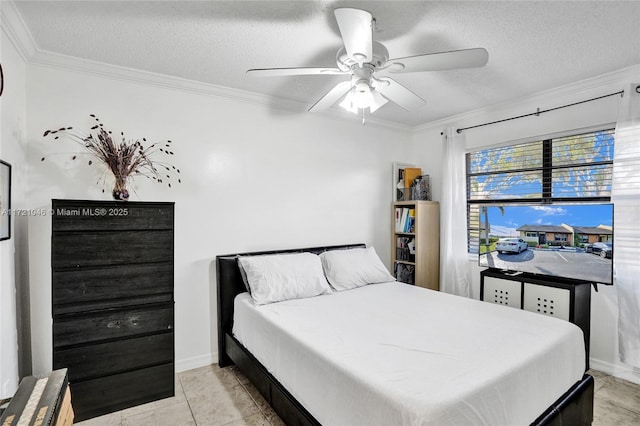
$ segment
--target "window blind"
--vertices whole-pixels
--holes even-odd
[[[610,200],[612,180],[614,151],[614,129],[607,129],[598,131],[488,149],[467,153],[467,210],[468,252],[478,254],[480,231],[482,227],[480,214],[482,206],[502,206],[512,204],[551,204],[561,202],[587,203],[592,202],[606,202]]]

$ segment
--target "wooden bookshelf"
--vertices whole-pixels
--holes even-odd
[[[400,281],[439,291],[439,203],[434,201],[394,201],[392,209],[392,235],[391,260],[394,276]],[[414,250],[410,249],[413,244]]]

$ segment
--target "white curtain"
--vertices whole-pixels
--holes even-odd
[[[441,200],[441,254],[440,271],[441,291],[467,297],[471,297],[470,273],[469,262],[467,252],[466,184],[465,157],[465,140],[464,133],[458,134],[454,128],[448,128],[443,133],[444,155],[443,184]]]
[[[615,285],[617,290],[619,311],[618,324],[619,355],[621,361],[640,368],[640,261],[640,189],[640,85],[632,84],[625,88],[615,132],[615,145],[612,193],[611,198],[614,205],[614,251]]]

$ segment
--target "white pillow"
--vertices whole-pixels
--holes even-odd
[[[251,295],[256,304],[261,305],[285,300],[310,297],[331,293],[331,289],[325,277],[319,256],[312,253],[295,253],[291,254],[261,255],[237,258],[240,266],[245,272]]]
[[[340,250],[332,250],[324,252],[320,256],[326,277],[334,290],[339,291],[346,290],[370,284],[394,281],[396,280],[389,272],[379,258],[373,247],[359,248]]]

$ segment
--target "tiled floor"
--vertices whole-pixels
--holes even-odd
[[[593,426],[623,426],[640,425],[640,385],[639,385],[593,370],[588,371],[595,379],[594,417]]]
[[[235,367],[220,369],[216,364],[180,373],[176,377],[176,396],[78,423],[81,426],[109,426],[113,425],[132,426],[185,426],[189,425],[208,426],[228,425],[233,426],[256,426],[283,425],[283,423],[257,391]],[[590,369],[589,373],[595,378],[594,426],[640,426],[640,386]]]

